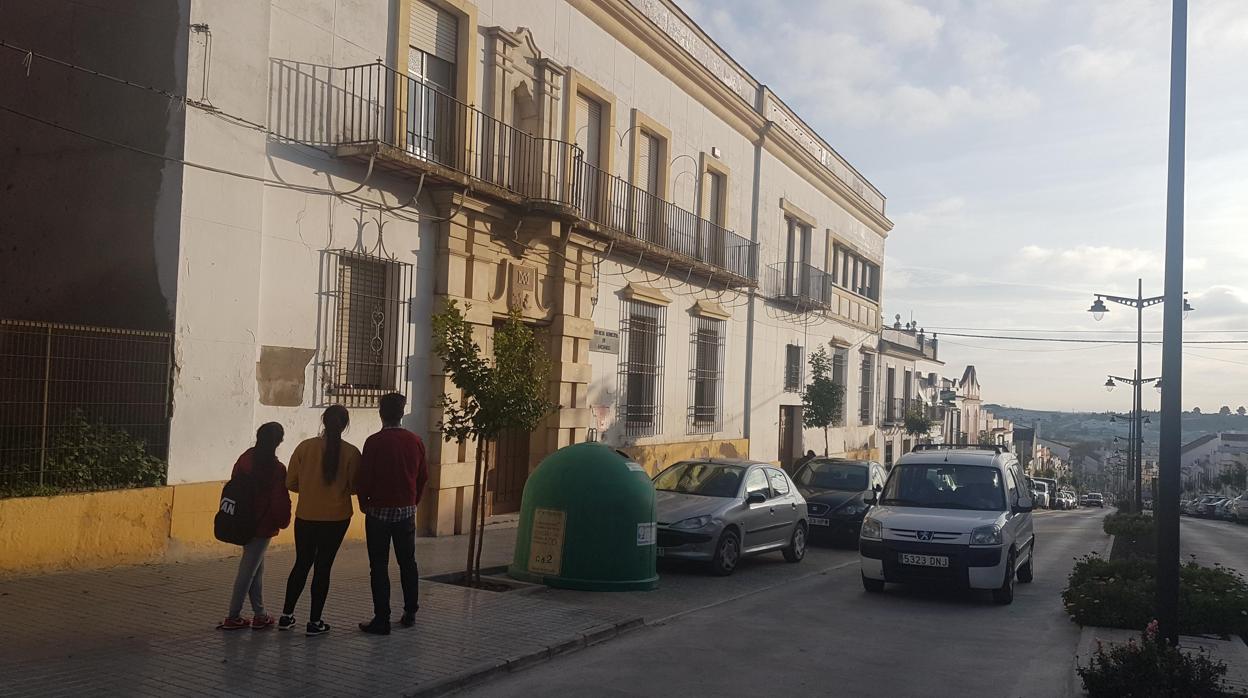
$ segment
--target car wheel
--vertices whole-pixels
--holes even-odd
[[[885,589],[885,581],[866,577],[865,575],[861,575],[862,583],[865,590],[870,593],[882,593]]]
[[[1029,552],[1027,562],[1017,570],[1017,581],[1021,583],[1029,583],[1033,582],[1034,564],[1035,544],[1033,539]]]
[[[803,559],[806,553],[807,545],[807,533],[805,524],[798,521],[791,538],[790,545],[783,550],[784,559],[788,562],[793,563],[798,563]]]
[[[734,571],[740,559],[741,553],[740,539],[735,530],[727,529],[721,535],[711,562],[712,571],[719,576],[728,576]]]
[[[993,590],[993,599],[995,603],[1002,605],[1008,605],[1012,603],[1014,597],[1015,577],[1015,570],[1014,568],[1015,556],[1012,550],[1007,560],[1004,578],[1001,587]]]

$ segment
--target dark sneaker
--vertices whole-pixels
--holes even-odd
[[[296,622],[294,615],[282,614],[279,619],[277,625],[278,630],[285,631],[289,631],[295,626]]]
[[[252,620],[250,625],[253,630],[258,630],[267,629],[276,624],[276,619],[272,616],[268,614],[262,614],[254,617]]]
[[[309,636],[320,635],[329,632],[330,626],[321,621],[307,623],[306,628],[306,635]]]
[[[399,622],[404,628],[409,628],[415,625],[415,612],[405,612],[401,617]]]
[[[385,620],[374,619],[367,623],[359,623],[360,630],[368,634],[383,635],[389,635],[391,630],[389,621]]]
[[[235,630],[244,629],[250,627],[251,625],[249,621],[241,617],[235,617],[233,618],[227,618],[218,625],[217,628],[223,630]]]

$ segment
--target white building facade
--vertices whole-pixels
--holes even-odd
[[[432,356],[429,316],[450,299],[464,307],[487,351],[495,325],[514,311],[539,333],[554,364],[548,395],[560,407],[532,434],[508,435],[493,448],[491,512],[514,512],[527,474],[548,452],[592,438],[627,450],[650,470],[684,456],[725,456],[785,462],[823,442],[822,431],[802,428],[801,395],[809,354],[822,346],[835,356],[836,378],[845,388],[845,413],[829,447],[833,454],[879,459],[877,383],[884,243],[890,228],[883,196],[776,95],[752,77],[669,0],[408,0],[368,5],[343,0],[183,1],[179,15],[177,90],[195,97],[169,135],[168,185],[137,205],[181,212],[160,228],[178,243],[161,245],[155,264],[171,314],[175,369],[168,443],[169,484],[222,480],[261,422],[278,421],[286,427],[285,451],[318,431],[321,409],[335,402],[352,408],[351,441],[359,443],[379,426],[373,407],[391,389],[409,396],[407,425],[428,443],[432,481],[418,524],[425,535],[465,531],[472,485],[474,445],[442,442],[438,396],[457,393]]]

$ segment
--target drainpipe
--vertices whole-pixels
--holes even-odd
[[[743,438],[748,441],[751,439],[753,405],[752,401],[754,369],[753,364],[755,352],[755,324],[757,296],[756,289],[750,289],[747,309],[746,361],[744,387]],[[756,256],[754,263],[756,277],[761,276],[761,248],[759,244],[759,228],[761,176],[761,162],[765,141],[774,123],[768,119],[754,144],[753,183],[752,190],[750,239],[755,246]],[[768,90],[764,85],[759,87],[756,109],[760,114],[764,113],[765,96]]]

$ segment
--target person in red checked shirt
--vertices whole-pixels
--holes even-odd
[[[361,511],[365,514],[366,536],[374,614],[370,622],[359,624],[360,629],[368,634],[386,635],[390,634],[390,609],[389,550],[393,546],[399,568],[404,604],[400,624],[406,628],[414,625],[418,604],[418,571],[415,555],[415,512],[428,479],[425,446],[417,435],[403,428],[400,423],[406,407],[406,398],[398,393],[388,393],[381,398],[378,410],[384,427],[366,440],[356,481],[356,489]]]

